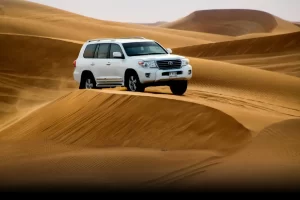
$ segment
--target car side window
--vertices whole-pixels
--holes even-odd
[[[83,56],[85,58],[94,58],[95,48],[96,50],[97,44],[90,44],[86,46]]]
[[[111,45],[108,43],[102,43],[98,44],[99,46],[97,50],[97,54],[96,54],[95,58],[101,59],[108,58],[109,46]]]
[[[113,54],[113,52],[120,52],[122,55],[123,57],[123,53],[121,47],[117,44],[111,44],[110,52],[110,56],[108,56],[112,59],[114,59]]]

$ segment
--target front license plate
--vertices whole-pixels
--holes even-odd
[[[177,72],[169,72],[169,76],[172,77],[177,77]]]

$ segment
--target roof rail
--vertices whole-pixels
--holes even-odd
[[[98,38],[96,39],[90,39],[86,42],[96,41],[105,40],[115,40],[115,38]]]

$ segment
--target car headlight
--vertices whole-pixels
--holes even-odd
[[[185,66],[189,64],[189,60],[187,59],[182,59],[181,62],[181,66]]]
[[[142,61],[142,60],[138,62],[139,65],[145,68],[157,68],[156,62],[154,61]]]

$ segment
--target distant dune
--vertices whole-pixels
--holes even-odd
[[[68,39],[72,40],[85,41],[91,38],[141,36],[161,41],[164,46],[175,47],[219,41],[230,39],[231,37],[204,33],[181,31],[162,28],[145,26],[134,24],[113,22],[94,19],[46,6],[30,2],[19,0],[13,0],[11,1],[1,1],[0,4],[5,17],[0,17],[0,32],[5,33],[16,33],[51,37]]]
[[[45,6],[24,1],[0,1],[0,10],[4,16],[0,19],[0,189],[62,189],[76,187],[81,190],[94,188],[98,191],[119,189],[168,189],[173,188],[177,190],[194,189],[199,191],[207,189],[234,190],[243,189],[286,190],[299,189],[300,175],[299,160],[300,80],[299,76],[299,33],[280,34],[278,27],[263,33],[252,33],[238,37],[121,23],[104,21],[88,18]],[[148,87],[144,93],[124,91],[124,88],[96,90],[78,90],[78,85],[73,79],[73,62],[77,56],[83,41],[92,37],[114,37],[139,35],[157,40],[165,46],[173,48],[174,52],[188,57],[193,67],[193,77],[184,96],[174,96],[168,87]],[[288,24],[280,24],[282,32],[291,31]],[[256,30],[268,30],[259,25]],[[243,37],[260,37],[255,39],[243,39]]]
[[[204,10],[196,11],[185,17],[173,22],[162,24],[161,27],[165,27],[173,29],[186,30],[216,34],[232,36],[238,36],[247,34],[258,33],[272,33],[281,32],[279,33],[299,31],[300,29],[292,23],[283,20],[268,13],[260,11],[255,10],[233,9],[220,9],[218,10]]]
[[[294,23],[295,25],[300,27],[300,22],[296,22]]]
[[[222,60],[228,62],[259,68],[267,70],[280,72],[300,77],[300,32],[272,36],[256,38],[236,40],[226,42],[222,42],[213,44],[188,46],[181,48],[177,48],[173,49],[174,53],[192,57],[212,59],[213,60]]]
[[[173,48],[174,52],[184,55],[194,57],[206,57],[229,56],[233,56],[249,54],[257,54],[272,53],[283,52],[300,51],[300,31],[298,32],[292,33],[266,37],[246,39],[229,41],[221,42],[212,44],[188,46],[180,48]]]
[[[159,22],[149,23],[135,23],[137,24],[151,26],[159,26],[167,23],[169,22],[161,21],[157,21]]]

